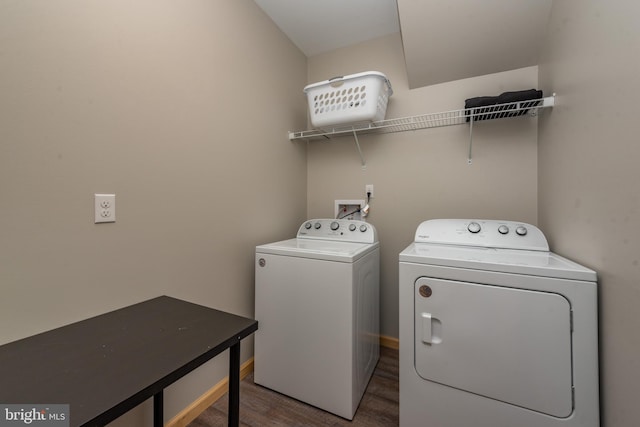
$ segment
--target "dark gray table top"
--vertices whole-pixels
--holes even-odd
[[[70,404],[70,426],[99,425],[113,420],[160,391],[175,381],[257,330],[257,321],[169,297],[163,296],[0,346],[0,404]]]

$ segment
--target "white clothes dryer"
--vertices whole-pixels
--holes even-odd
[[[379,358],[379,244],[374,226],[363,221],[328,219],[308,220],[300,226],[296,238],[255,247],[255,317],[260,326],[255,338],[254,382],[347,419],[352,420]]]
[[[414,242],[399,254],[399,339],[400,423],[401,427],[597,427],[599,423],[597,294],[596,273],[549,251],[545,235],[534,225],[505,221],[461,220],[430,220],[419,224]]]

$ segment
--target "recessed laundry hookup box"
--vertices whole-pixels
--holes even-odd
[[[389,97],[393,94],[390,82],[384,74],[374,71],[368,71],[351,75],[335,77],[325,81],[308,85],[303,89],[307,96],[311,125],[316,128],[363,122],[373,122],[383,120],[385,116]]]

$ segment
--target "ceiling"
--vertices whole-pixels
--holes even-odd
[[[413,88],[536,65],[550,13],[552,0],[307,0],[254,0],[305,55],[311,56],[401,31],[409,85]]]
[[[305,55],[310,56],[329,51],[400,31],[397,11],[396,0],[254,0]]]

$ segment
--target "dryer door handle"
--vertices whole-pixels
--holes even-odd
[[[442,341],[442,325],[441,321],[430,313],[424,312],[420,314],[420,318],[416,324],[416,329],[421,329],[421,340],[426,344],[440,344]]]
[[[432,317],[430,313],[421,313],[422,321],[422,341],[428,344],[432,344]]]

